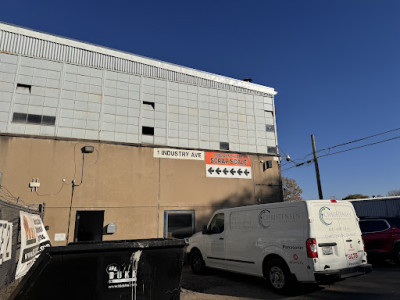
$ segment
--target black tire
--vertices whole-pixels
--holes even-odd
[[[294,279],[288,267],[284,261],[280,259],[275,258],[268,261],[265,265],[264,272],[264,276],[267,281],[268,287],[275,292],[281,294],[289,294],[291,288],[294,284]]]
[[[198,274],[204,274],[206,270],[206,266],[200,251],[196,249],[197,250],[193,250],[190,255],[190,265],[193,272],[193,273]]]

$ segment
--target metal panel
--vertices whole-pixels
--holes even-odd
[[[251,94],[262,95],[273,97],[273,94],[247,89],[240,87],[183,73],[174,71],[167,70],[162,68],[141,63],[130,60],[92,51],[41,39],[11,32],[0,29],[0,51],[57,61],[67,62],[74,64],[100,68],[127,73],[131,73],[148,77],[157,78],[194,85],[198,85],[211,88],[243,92]],[[216,79],[219,76],[214,75]]]

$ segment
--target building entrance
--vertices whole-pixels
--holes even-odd
[[[74,242],[87,241],[102,241],[103,233],[104,211],[77,211],[76,215],[75,228]]]

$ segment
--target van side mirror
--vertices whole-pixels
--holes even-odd
[[[207,234],[207,227],[205,224],[202,229],[202,234]]]

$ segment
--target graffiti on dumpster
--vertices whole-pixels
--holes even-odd
[[[142,251],[140,250],[133,253],[131,257],[130,262],[126,264],[124,263],[120,264],[114,263],[108,265],[106,269],[108,276],[108,286],[107,284],[108,289],[132,288],[133,286],[136,290],[137,282],[137,275],[138,264]]]

